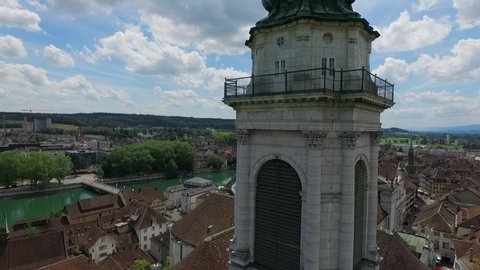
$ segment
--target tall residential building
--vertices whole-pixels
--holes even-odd
[[[231,269],[269,269],[273,270],[312,269],[378,269],[379,256],[376,242],[378,145],[380,126],[380,113],[393,105],[393,85],[369,72],[371,44],[379,35],[364,18],[352,10],[353,0],[263,0],[262,4],[269,14],[252,28],[246,44],[251,50],[253,62],[251,77],[225,80],[224,102],[236,110],[236,125],[238,140],[235,209],[235,236],[230,246]]]
[[[50,117],[46,117],[48,118],[44,118],[34,119],[33,126],[33,131],[36,132],[42,132],[47,130],[51,128],[52,124],[52,121]]]

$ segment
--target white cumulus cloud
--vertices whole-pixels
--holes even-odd
[[[457,9],[458,11],[456,22],[462,30],[474,28],[480,26],[480,1],[476,0],[453,0],[453,7]]]
[[[419,0],[418,3],[414,4],[414,9],[419,12],[421,11],[425,11],[430,9],[440,3],[443,0]]]
[[[411,65],[412,71],[420,75],[425,75],[434,80],[458,81],[478,79],[480,76],[480,39],[464,39],[457,42],[451,50],[452,54],[444,56],[422,54],[416,62]]]
[[[23,44],[22,40],[19,39],[15,37],[8,35],[6,36],[0,36],[0,56],[13,57],[25,57],[27,56],[27,52]]]
[[[374,43],[374,49],[382,52],[405,51],[410,51],[436,44],[442,40],[450,33],[452,26],[448,18],[445,17],[437,19],[431,18],[427,16],[423,16],[421,20],[416,21],[412,21],[408,11],[402,11],[399,18],[386,27],[379,28],[379,32],[383,35]]]
[[[390,82],[397,84],[406,81],[410,74],[410,67],[408,63],[404,60],[392,58],[393,57],[389,57],[385,59],[384,64],[380,65],[377,69],[373,70],[373,73],[376,74],[382,78],[386,79]]]
[[[45,46],[43,54],[46,61],[48,63],[51,65],[59,67],[72,67],[76,64],[75,63],[72,57],[66,52],[58,48],[53,45],[50,45],[46,47]]]
[[[0,1],[0,27],[15,28],[20,28],[24,29],[28,31],[35,32],[41,31],[40,24],[41,19],[37,14],[31,11],[21,8],[17,1],[10,1]]]
[[[230,1],[206,0],[199,1],[185,0],[168,1],[164,0],[140,0],[136,1],[114,0],[110,1],[94,0],[48,0],[47,4],[48,8],[76,18],[85,14],[111,13],[118,9],[126,9],[138,12],[142,25],[147,27],[155,40],[159,42],[166,42],[182,48],[192,48],[208,54],[241,54],[249,50],[244,44],[244,40],[248,39],[248,29],[253,26],[256,22],[266,15],[266,11],[262,7],[259,0]]]
[[[459,120],[461,117],[462,123],[477,123],[480,112],[480,94],[469,95],[458,90],[454,91],[445,91],[447,90],[433,91],[409,91],[401,94],[397,100],[397,104],[391,109],[385,112],[385,117],[391,117],[394,121],[396,126],[413,127],[422,128],[440,126],[454,126],[459,125]]]
[[[72,15],[76,15],[84,13],[88,14],[92,14],[102,12],[110,13],[114,7],[127,1],[119,0],[110,0],[106,1],[100,0],[67,0],[69,1],[61,0],[48,0],[47,4],[50,8],[64,12]]]
[[[127,92],[123,90],[96,84],[90,81],[84,76],[80,74],[59,80],[53,80],[49,78],[46,70],[26,64],[13,64],[0,61],[0,85],[9,91],[3,94],[3,96],[13,92],[18,99],[0,100],[0,107],[14,110],[18,110],[22,106],[27,103],[33,104],[38,103],[42,99],[43,103],[64,111],[86,111],[81,107],[89,103],[89,108],[94,109],[93,102],[97,102],[100,107],[97,107],[97,111],[102,110],[101,105],[105,106],[105,99],[110,100],[112,104],[117,103],[121,106],[125,105],[130,106],[134,104]],[[60,98],[62,102],[53,103],[56,98]],[[73,104],[65,105],[73,101]],[[67,106],[63,108],[58,108],[61,106]]]
[[[111,36],[102,39],[97,47],[96,55],[101,58],[116,58],[125,62],[126,68],[128,70],[141,75],[155,76],[161,78],[167,78],[172,80],[179,84],[199,87],[203,81],[203,76],[202,71],[207,67],[204,59],[198,52],[189,52],[166,43],[158,43],[147,38],[138,26],[131,26],[122,32],[118,32]]]

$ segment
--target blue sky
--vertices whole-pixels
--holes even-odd
[[[248,37],[248,29],[267,14],[259,0],[177,0],[173,1],[159,0],[0,0],[0,111],[47,110],[58,113],[93,112],[110,112],[224,118],[235,118],[233,109],[222,104],[224,78],[245,76],[250,73],[251,63],[250,54],[244,42]],[[417,128],[475,124],[480,124],[480,0],[357,0],[352,7],[383,35],[374,42],[372,54],[372,71],[396,84],[395,106],[382,114],[383,127]]]

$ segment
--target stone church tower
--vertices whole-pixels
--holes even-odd
[[[269,14],[252,28],[246,44],[251,50],[253,60],[252,77],[225,80],[224,102],[236,110],[236,125],[238,138],[235,210],[235,236],[230,246],[231,269],[304,270],[333,269],[376,269],[379,260],[376,237],[378,139],[380,128],[380,113],[393,105],[393,85],[371,73],[369,60],[372,41],[379,36],[360,15],[352,10],[352,0],[261,0]]]

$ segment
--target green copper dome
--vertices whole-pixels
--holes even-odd
[[[352,9],[352,3],[356,0],[261,0],[264,7],[269,13],[267,17],[257,23],[258,27],[273,25],[299,18],[310,18],[325,19],[344,20],[359,19],[361,16]]]

